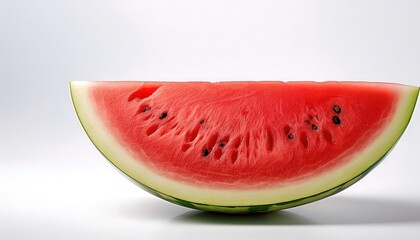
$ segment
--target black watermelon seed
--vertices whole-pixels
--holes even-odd
[[[167,112],[165,112],[161,114],[159,118],[162,119],[166,118],[167,116]]]
[[[145,112],[151,109],[151,107],[149,106],[145,106],[142,110],[142,112]]]
[[[337,114],[341,113],[341,109],[338,105],[334,105],[333,108],[334,112],[339,113]]]
[[[313,120],[314,117],[311,115],[309,115],[309,118],[305,120],[305,123],[308,124],[312,121],[310,120]]]
[[[204,123],[204,119],[202,119],[202,121],[201,119],[199,123],[202,125]]]
[[[341,121],[339,117],[338,116],[334,116],[332,120],[333,120],[333,123],[337,125],[341,123]]]
[[[294,135],[292,134],[288,134],[287,137],[289,139],[293,139],[294,137]]]
[[[222,142],[224,141],[218,143],[220,144],[217,144],[221,147],[224,147],[226,144],[226,142]]]
[[[205,157],[209,155],[209,150],[206,148],[204,148],[203,153],[204,158]]]
[[[314,124],[312,124],[312,130],[317,130],[319,128]]]

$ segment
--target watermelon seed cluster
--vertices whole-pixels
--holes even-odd
[[[315,131],[318,130],[318,126],[314,123],[311,123],[314,118],[314,116],[310,115],[309,114],[309,118],[305,120],[305,122],[303,123],[307,124],[311,124],[311,129]],[[319,121],[319,116],[317,114],[316,119],[318,119]]]
[[[320,128],[317,121],[321,121],[321,116],[316,114],[316,112],[312,110],[308,114],[307,118],[304,120],[304,124],[306,124],[309,128],[310,129],[315,132],[319,131],[322,135],[326,142],[333,143],[333,138],[331,133],[328,129]],[[291,140],[298,139],[301,144],[306,148],[310,147],[309,146],[310,139],[308,135],[308,132],[294,133],[293,130],[290,125],[285,125],[283,129],[284,133],[288,140]],[[332,109],[335,113],[335,115],[332,120],[335,125],[340,124],[341,120],[337,115],[341,113],[341,108],[337,105],[333,105]]]
[[[228,143],[230,136],[221,136],[218,132],[210,136],[209,141],[202,146],[200,155],[207,158],[211,156],[215,159],[220,159],[224,154],[228,154],[226,157],[230,159],[231,163],[235,163],[238,159],[239,151],[238,149],[242,142],[248,147],[251,135],[254,136],[248,132],[243,136],[237,136]],[[185,152],[198,141],[202,139],[199,135],[200,128],[205,127],[207,121],[203,118],[200,118],[196,123],[194,127],[187,132],[184,137],[185,141],[181,149]],[[318,126],[318,120],[320,120],[320,116],[315,114],[313,111],[307,114],[307,119],[303,122],[313,131],[320,131],[324,139],[328,142],[332,143],[332,136],[329,130]],[[287,139],[291,141],[296,139],[306,148],[308,148],[310,140],[308,133],[310,132],[294,132],[292,126],[288,124],[283,126],[283,131]],[[266,129],[266,139],[267,141],[266,146],[268,152],[273,151],[275,141],[274,137],[275,135],[268,126]],[[339,116],[343,110],[337,105],[333,105],[332,109],[334,113],[332,120],[335,125],[337,125],[341,123]],[[155,132],[156,132],[160,124],[156,123],[147,129],[146,134],[149,136]],[[151,106],[148,104],[142,104],[142,105],[137,113],[146,112],[151,111]],[[162,111],[157,117],[161,120],[168,118],[168,111]],[[150,114],[143,120],[147,120],[154,114]],[[246,151],[246,158],[250,158],[250,153]],[[172,129],[177,126],[177,123],[171,128]],[[228,145],[229,149],[223,149]],[[258,141],[258,135],[254,135],[256,136]],[[168,120],[171,121],[174,117]]]
[[[341,122],[340,118],[336,115],[332,118],[333,123],[337,125],[339,125]],[[341,112],[341,108],[337,105],[334,105],[333,107],[333,111],[338,114],[342,113]]]
[[[213,135],[212,136],[209,140],[209,141],[203,149],[202,156],[205,157],[209,155],[213,150],[214,154],[214,158],[216,159],[220,159],[222,154],[223,154],[222,148],[224,148],[228,142],[229,140],[229,136],[226,136],[220,139],[219,140],[217,146],[219,146],[219,148],[214,148],[214,147],[216,144],[218,137],[219,139],[219,134],[217,133]]]

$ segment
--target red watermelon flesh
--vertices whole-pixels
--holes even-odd
[[[97,115],[102,119],[105,125],[123,148],[127,149],[136,159],[157,173],[171,179],[200,187],[219,189],[253,189],[268,188],[274,185],[284,185],[305,180],[338,167],[351,160],[353,155],[368,145],[392,119],[401,94],[399,89],[392,84],[360,83],[350,82],[346,83],[328,82],[324,83],[304,82],[231,82],[219,83],[197,82],[181,83],[159,82],[100,82],[89,88],[89,96]]]

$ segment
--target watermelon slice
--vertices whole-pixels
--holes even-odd
[[[114,165],[142,187],[153,194],[171,202],[196,209],[233,213],[260,212],[289,208],[318,200],[334,194],[358,181],[380,162],[396,143],[408,124],[415,106],[419,91],[418,87],[385,83],[349,82],[222,82],[216,83],[196,82],[71,82],[71,93],[75,109],[86,132],[99,151]]]

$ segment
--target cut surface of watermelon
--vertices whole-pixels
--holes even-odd
[[[371,170],[393,147],[405,129],[410,119],[418,96],[419,88],[400,84],[357,82],[221,82],[217,83],[203,82],[71,82],[71,94],[77,114],[86,132],[95,145],[111,163],[147,190],[166,200],[189,207],[212,211],[231,212],[258,212],[287,208],[318,200],[338,192],[356,182]]]

